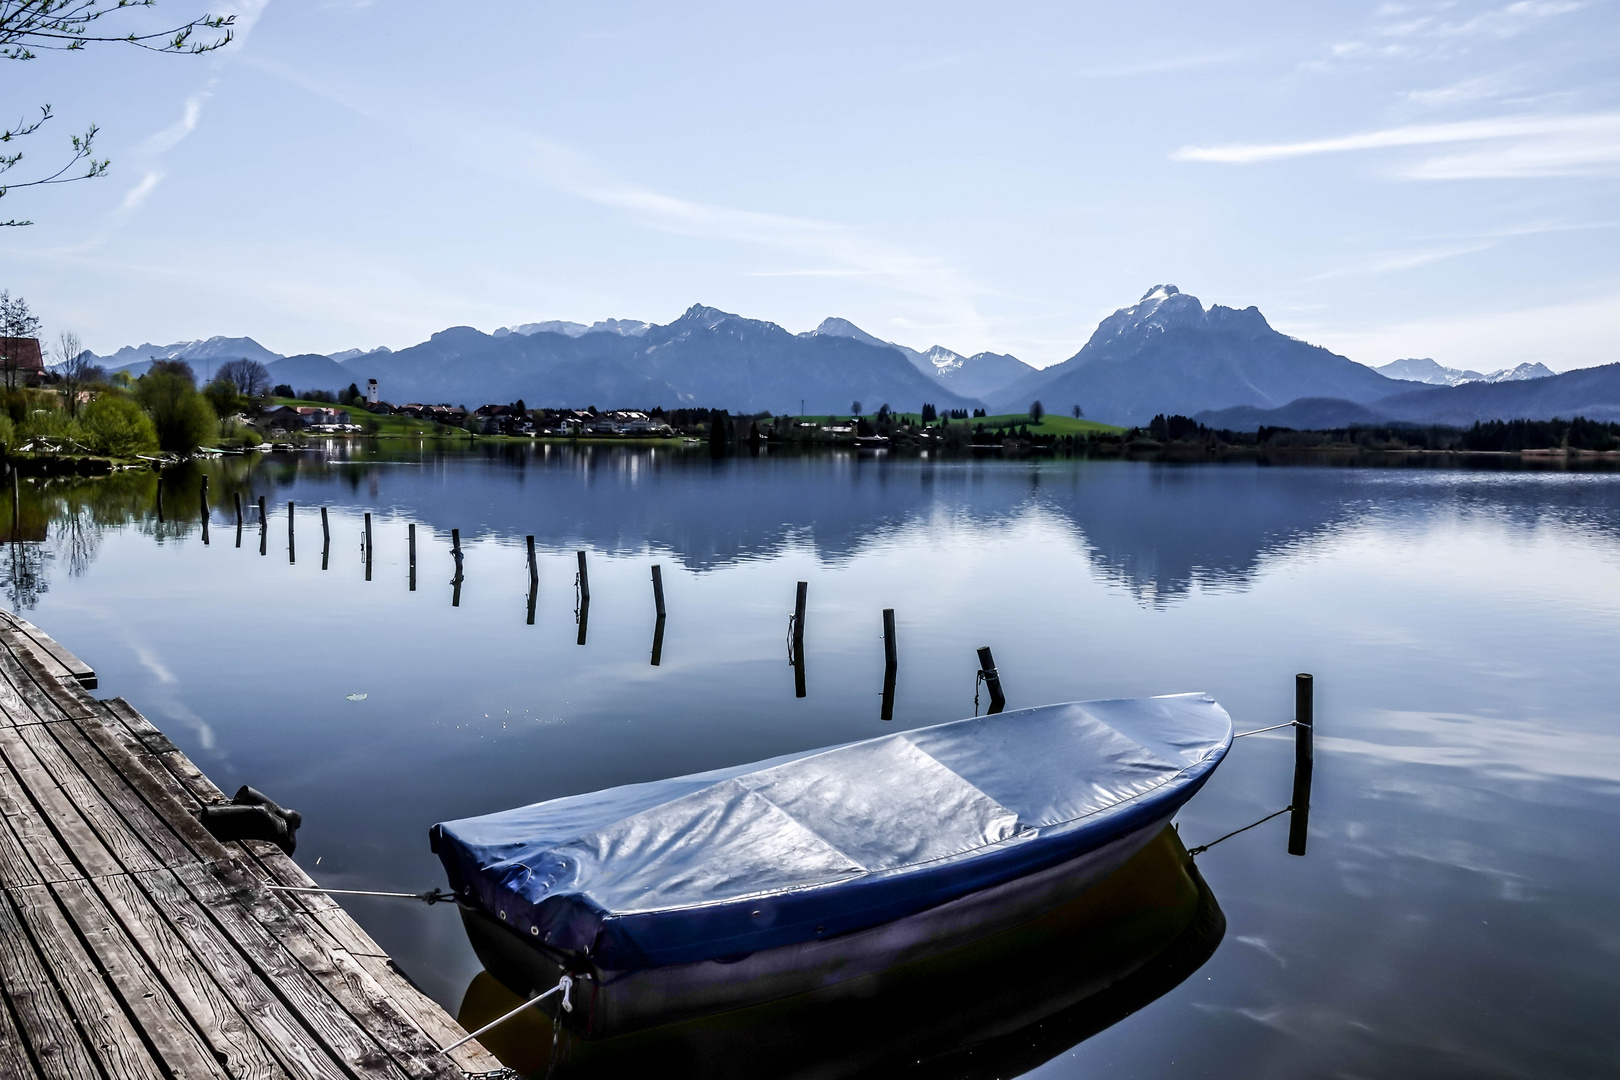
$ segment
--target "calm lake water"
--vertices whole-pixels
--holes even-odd
[[[992,645],[1013,708],[1046,702],[1208,690],[1248,729],[1290,718],[1295,671],[1316,673],[1318,738],[1309,855],[1288,857],[1281,817],[1197,857],[1228,926],[1216,952],[1174,989],[1084,1041],[1007,1065],[1035,1077],[1615,1076],[1620,1051],[1620,476],[1612,473],[1162,465],[1074,461],[932,461],[855,455],[723,460],[656,450],[520,447],[482,452],[268,455],[207,465],[215,507],[208,546],[199,538],[197,467],[170,473],[158,522],[153,474],[22,485],[19,527],[0,560],[5,600],[98,669],[101,696],[127,696],[226,790],[249,782],[305,814],[297,860],[328,887],[420,890],[443,883],[426,831],[437,821],[955,719],[974,712],[975,647]],[[1177,823],[1187,846],[1209,841],[1288,804],[1293,745],[1288,731],[1243,739]],[[420,984],[454,1012],[479,968],[452,908],[362,900],[347,906]],[[796,699],[785,636],[797,580],[808,581],[807,696]],[[893,724],[879,720],[883,607],[896,609],[899,667]],[[651,564],[661,564],[669,611],[659,666],[652,666]],[[585,645],[577,644],[575,551],[588,551],[592,597]],[[237,547],[231,494],[271,506],[264,552],[252,518]],[[540,584],[528,622],[524,535],[537,537]],[[450,529],[461,530],[466,576],[454,607]],[[418,588],[407,589],[407,524],[417,528]],[[362,555],[362,514],[375,518],[371,581]],[[323,569],[319,506],[330,512],[331,553]],[[297,502],[295,562],[288,558],[287,501]]]

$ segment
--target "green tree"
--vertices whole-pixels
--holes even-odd
[[[116,393],[101,393],[85,407],[81,420],[85,441],[96,452],[111,456],[126,457],[158,449],[159,441],[153,421],[135,401]]]
[[[236,383],[222,374],[207,385],[202,392],[218,418],[224,419],[234,415],[243,409],[243,398]]]
[[[1037,423],[1041,421],[1045,414],[1045,409],[1042,403],[1038,399],[1030,405],[1028,416],[1031,420]]]
[[[0,373],[3,377],[5,389],[10,390],[17,388],[22,362],[22,340],[36,338],[41,324],[39,318],[33,314],[25,298],[21,296],[12,297],[8,291],[0,291],[0,337],[3,350],[0,354]],[[4,163],[5,158],[0,158],[0,166]]]
[[[207,400],[197,391],[194,381],[189,375],[174,369],[185,365],[158,362],[136,382],[136,397],[151,419],[156,431],[160,448],[167,451],[187,453],[215,437],[217,430],[216,417]]]

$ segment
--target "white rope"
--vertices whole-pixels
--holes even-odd
[[[293,893],[336,895],[353,895],[415,899],[431,904],[453,899],[453,894],[444,893],[436,889],[429,892],[415,893],[342,889],[315,887],[297,887],[274,884],[266,884],[265,889]]]
[[[571,996],[572,977],[564,973],[557,985],[543,993],[529,999],[515,1009],[473,1032],[442,1050],[446,1054],[482,1035],[560,990],[563,994],[562,1007],[564,1011],[572,1011]]]
[[[1233,738],[1243,737],[1288,727],[1302,726],[1296,721],[1290,721],[1284,723],[1250,731],[1234,734]]]

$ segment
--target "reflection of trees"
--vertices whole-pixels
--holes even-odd
[[[40,595],[48,590],[46,563],[53,557],[43,544],[17,541],[5,544],[5,556],[0,562],[0,588],[14,611],[32,610],[37,604]]]

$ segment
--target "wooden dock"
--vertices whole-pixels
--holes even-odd
[[[95,673],[36,627],[0,611],[0,1077],[87,1080],[191,1080],[197,1078],[420,1080],[506,1073],[498,1061],[475,1041],[447,1055],[440,1050],[465,1034],[452,1018],[411,984],[389,957],[331,897],[271,892],[265,885],[311,886],[313,881],[277,847],[259,841],[221,843],[200,825],[197,808],[226,798],[163,734],[124,701],[94,699]]]

